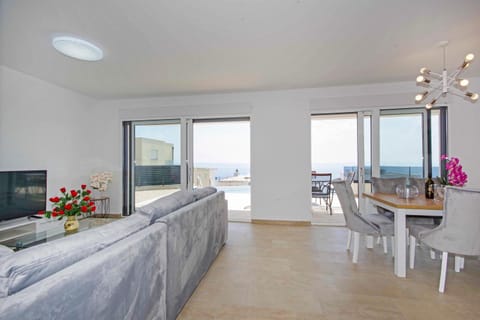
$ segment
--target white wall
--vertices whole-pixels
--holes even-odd
[[[252,176],[252,219],[292,220],[311,221],[311,195],[310,125],[309,106],[307,102],[302,99],[289,99],[285,97],[272,96],[259,99],[255,102],[252,114],[251,133],[252,168],[251,172]]]
[[[107,170],[114,172],[114,182],[110,191],[113,212],[121,212],[121,183],[122,153],[121,120],[132,120],[184,117],[251,116],[252,219],[293,220],[310,220],[310,113],[348,111],[380,107],[411,106],[414,94],[418,91],[413,81],[396,83],[311,89],[155,98],[96,101],[0,66],[1,77],[0,102],[0,169],[47,168],[49,172],[49,195],[66,182],[71,182],[72,186],[85,180],[92,171]],[[476,143],[480,135],[480,103],[472,104],[452,96],[449,107],[449,136],[450,154],[460,158],[469,176],[469,186],[480,186],[480,151]],[[53,144],[63,141],[66,145],[58,155],[54,154]],[[77,144],[72,137],[81,133],[85,134],[85,140]],[[471,88],[480,88],[480,78],[473,78]],[[292,144],[296,150],[291,151]]]
[[[91,120],[93,100],[89,98],[65,89],[53,85],[0,65],[0,170],[13,170],[46,169],[48,177],[48,197],[56,195],[60,187],[77,188],[83,183],[88,183],[93,164],[99,163],[95,142],[97,131]]]
[[[480,187],[480,150],[479,146],[480,132],[480,100],[473,104],[453,96],[449,110],[449,130],[448,134],[449,138],[449,152],[451,156],[459,157],[465,171],[469,177],[467,186]],[[475,92],[480,93],[480,78],[473,78],[469,86]]]
[[[418,89],[413,81],[395,83],[310,89],[192,96],[104,101],[99,102],[98,108],[108,108],[113,115],[118,112],[120,119],[145,119],[185,117],[204,117],[250,115],[251,120],[252,219],[291,220],[305,221],[310,219],[310,161],[310,113],[350,111],[383,107],[403,107],[412,106],[413,98]],[[475,147],[477,137],[480,137],[480,127],[476,123],[480,117],[480,103],[472,104],[453,96],[449,105],[450,154],[460,157],[465,169],[470,177],[469,186],[480,186],[480,169],[477,164],[480,157],[480,150]],[[107,126],[109,131],[119,131],[120,122],[112,119]],[[473,78],[471,88],[480,88],[480,78]],[[121,168],[120,158],[113,159],[112,167]],[[113,155],[120,152],[121,147],[110,146]],[[294,152],[284,146],[295,146]],[[103,142],[107,146],[112,140]]]

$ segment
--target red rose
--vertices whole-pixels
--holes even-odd
[[[90,201],[88,205],[90,206],[94,206],[95,204],[95,202],[91,201]]]
[[[52,212],[52,216],[55,217],[58,215],[57,212]]]
[[[87,194],[91,194],[91,190],[87,190],[87,192],[86,190]]]
[[[93,206],[89,208],[91,209],[90,210],[91,212],[95,212],[96,208],[97,207]]]
[[[78,202],[79,201],[75,200],[71,203],[76,204],[78,204]]]
[[[54,203],[57,203],[61,200],[57,197],[51,197],[49,200]]]
[[[82,206],[81,209],[82,212],[86,213],[88,210],[87,206]]]
[[[64,211],[63,210],[59,210],[58,213],[60,215],[64,215]]]
[[[67,188],[64,187],[60,188],[60,191],[63,193],[67,192],[66,191],[66,189]]]
[[[71,210],[72,209],[72,205],[73,204],[69,203],[65,205],[65,210]]]
[[[85,196],[83,200],[85,201],[89,201],[90,199],[90,197],[89,196]]]
[[[38,210],[37,214],[42,215],[46,214],[45,213],[45,211],[43,210],[39,211]]]
[[[86,189],[86,184],[82,184],[81,187],[81,189]]]
[[[71,190],[70,192],[72,196],[72,197],[76,197],[78,194],[76,190]]]

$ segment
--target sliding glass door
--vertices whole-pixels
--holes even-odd
[[[392,109],[385,110],[377,109],[352,113],[312,115],[311,126],[311,137],[312,173],[331,173],[332,179],[347,177],[350,172],[354,172],[354,178],[352,184],[355,193],[359,195],[365,192],[371,192],[371,177],[426,177],[428,172],[428,161],[432,162],[432,176],[436,177],[442,175],[439,171],[440,163],[440,154],[447,154],[447,112],[446,107],[431,109],[431,155],[427,151],[427,110],[418,108]],[[325,214],[331,212],[322,200],[312,199],[313,222],[330,224],[329,219]],[[333,214],[342,212],[334,193],[331,202]],[[358,200],[360,209],[365,209],[365,201],[360,195]]]
[[[124,188],[128,194],[124,198],[124,214],[130,214],[137,208],[145,205],[155,200],[168,195],[176,191],[180,190],[185,183],[182,178],[182,163],[181,159],[182,149],[181,120],[161,120],[157,121],[146,121],[124,122],[125,145],[124,160],[125,173],[124,182]]]
[[[242,221],[250,221],[250,184],[251,180],[250,171],[250,122],[248,118],[228,119],[193,119],[193,171],[192,182],[194,187],[214,186],[219,190],[223,190],[228,201],[229,213],[229,220]]]
[[[317,224],[338,225],[344,225],[343,213],[339,202],[333,189],[322,180],[329,179],[343,179],[353,175],[353,179],[355,194],[359,188],[357,188],[359,161],[358,144],[359,146],[359,118],[357,113],[340,113],[338,114],[331,114],[313,115],[311,119],[311,142],[312,198],[312,222]]]
[[[144,121],[127,121],[123,123],[124,135],[124,168],[123,187],[124,191],[123,206],[123,215],[129,215],[138,208],[167,195],[179,190],[190,190],[201,187],[212,186],[224,191],[229,204],[229,218],[233,220],[250,221],[250,118],[201,119],[183,119]]]

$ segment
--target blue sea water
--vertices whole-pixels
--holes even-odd
[[[236,174],[236,170],[238,170],[238,175],[245,176],[250,176],[250,167],[248,164],[236,163],[195,163],[194,167],[201,168],[211,168],[215,169],[214,176],[216,181],[225,178],[232,177]]]
[[[238,169],[238,175],[245,176],[250,176],[250,167],[248,164],[240,163],[195,163],[195,167],[204,168],[215,168],[214,176],[216,180],[218,180],[234,176]],[[419,166],[381,166],[380,170],[382,177],[406,176],[413,177],[424,177],[423,172],[423,167]],[[328,172],[332,173],[332,179],[341,178],[347,175],[352,170],[356,172],[358,167],[346,164],[313,164],[313,170],[319,172]],[[435,177],[440,176],[440,172],[439,167],[432,167],[432,176]],[[371,176],[371,168],[366,166],[366,177],[368,181]]]

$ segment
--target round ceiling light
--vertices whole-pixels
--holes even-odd
[[[87,41],[78,38],[67,36],[59,36],[52,39],[52,44],[56,50],[67,56],[77,59],[87,61],[97,61],[103,59],[103,51],[99,48],[93,44]]]

